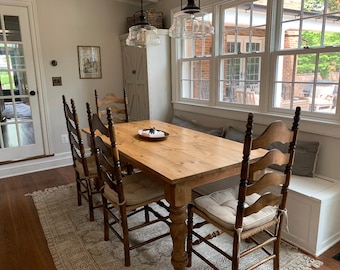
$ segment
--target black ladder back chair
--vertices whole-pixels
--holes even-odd
[[[116,141],[115,128],[112,118],[111,108],[107,108],[108,136],[106,143],[102,139],[104,136],[96,134],[94,121],[101,121],[96,114],[92,114],[89,104],[87,104],[89,124],[91,131],[91,135],[95,151],[99,180],[103,185],[103,190],[102,195],[104,215],[104,239],[108,241],[110,229],[124,245],[124,250],[125,266],[130,266],[130,251],[157,240],[170,235],[169,225],[170,226],[168,207],[162,200],[164,199],[164,186],[159,182],[150,178],[142,172],[136,173],[130,175],[122,174],[121,166],[118,149]],[[151,236],[147,239],[142,239],[136,243],[132,244],[130,240],[130,234],[134,231],[159,222],[165,223],[164,227],[159,234]],[[137,224],[130,224],[134,219],[135,215],[144,212],[144,220]],[[155,205],[163,208],[154,209]],[[153,207],[149,205],[153,203]]]
[[[71,150],[76,179],[78,205],[82,205],[82,198],[86,200],[88,204],[89,208],[89,217],[90,221],[94,221],[94,209],[101,207],[101,202],[99,201],[96,202],[93,197],[94,194],[100,193],[98,182],[97,167],[96,169],[95,157],[94,155],[86,156],[85,149],[79,124],[78,116],[75,104],[73,99],[70,100],[71,108],[68,104],[64,95],[62,97],[64,112]]]
[[[287,190],[290,182],[295,153],[295,148],[298,132],[298,125],[300,117],[300,107],[296,107],[292,129],[288,129],[282,121],[276,121],[270,124],[261,135],[254,139],[252,138],[253,122],[253,113],[248,115],[244,142],[243,155],[239,186],[217,191],[209,195],[196,198],[188,208],[188,237],[187,241],[188,257],[188,266],[191,266],[192,258],[192,252],[214,269],[218,269],[214,263],[195,249],[195,245],[208,243],[218,252],[231,261],[233,270],[240,270],[240,259],[252,252],[261,249],[267,254],[266,258],[254,262],[248,269],[254,269],[269,260],[273,260],[273,269],[279,270],[281,233],[283,218],[286,211]],[[211,242],[212,235],[218,237],[224,233],[229,234],[232,238],[232,252],[226,252],[223,248],[218,249]],[[250,162],[249,158],[251,151],[259,148],[268,149],[267,153],[258,160]],[[208,223],[213,224],[218,230],[205,236],[198,233],[197,229]],[[240,249],[241,241],[252,242],[254,246],[250,245],[245,251]],[[194,213],[203,218],[204,222],[193,223],[193,217]],[[272,169],[272,166],[284,166],[284,172]],[[269,244],[273,244],[272,251],[267,248]]]

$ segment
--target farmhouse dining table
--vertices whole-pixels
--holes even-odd
[[[173,248],[171,262],[174,269],[185,269],[187,262],[187,254],[185,248],[185,242],[187,233],[186,220],[187,217],[186,212],[187,205],[192,199],[192,189],[199,186],[217,181],[240,173],[243,148],[243,144],[223,138],[196,131],[157,120],[145,120],[115,124],[116,138],[120,156],[136,167],[140,169],[145,173],[164,184],[165,193],[165,197],[169,204],[171,224],[170,229],[173,244]],[[170,134],[161,140],[141,137],[138,133],[139,130],[153,128]],[[266,150],[260,150],[252,151],[251,159],[256,159],[264,154]],[[89,129],[86,128],[82,130],[89,135]],[[103,138],[109,143],[109,138],[105,137]]]

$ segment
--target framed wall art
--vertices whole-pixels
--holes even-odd
[[[77,46],[78,51],[79,73],[80,79],[93,79],[102,78],[101,64],[100,47],[98,46]]]

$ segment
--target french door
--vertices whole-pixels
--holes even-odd
[[[0,162],[7,161],[19,160],[42,155],[44,151],[42,136],[41,119],[35,68],[29,20],[27,8],[23,7],[10,6],[0,4],[0,122]]]

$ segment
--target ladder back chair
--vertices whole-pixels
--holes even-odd
[[[123,88],[123,98],[120,97],[113,93],[106,94],[102,99],[98,97],[98,93],[96,89],[94,90],[95,94],[96,113],[101,120],[107,125],[107,121],[106,110],[108,107],[111,109],[113,121],[115,123],[129,122],[128,103],[127,92],[125,88]],[[127,162],[121,159],[121,163],[126,170],[129,175],[140,170],[137,168],[133,168],[133,166]]]
[[[279,270],[281,232],[283,219],[286,209],[287,192],[291,176],[295,153],[295,148],[298,132],[298,125],[300,117],[300,107],[296,107],[292,129],[288,129],[282,121],[276,121],[270,124],[261,135],[254,139],[252,138],[253,122],[253,114],[249,114],[247,120],[239,185],[228,189],[217,191],[209,195],[198,197],[188,207],[188,237],[187,241],[188,259],[188,266],[191,266],[193,252],[213,269],[218,269],[214,263],[197,250],[196,245],[206,243],[232,262],[232,270],[240,270],[240,259],[254,251],[262,249],[266,257],[257,261],[252,261],[252,265],[246,269],[253,269],[268,261],[273,260],[273,269]],[[219,248],[212,244],[211,239],[215,237],[220,237],[224,233],[228,234],[233,238],[232,251],[226,252],[224,247],[219,246]],[[250,163],[249,158],[251,151],[260,148],[268,149],[267,153],[259,159]],[[218,230],[208,235],[199,235],[198,229],[207,224],[213,224]],[[274,165],[285,166],[284,173],[270,168]],[[193,222],[194,213],[203,218],[203,222]],[[241,250],[241,240],[253,244]],[[274,147],[278,142],[283,145],[283,152]],[[272,252],[267,248],[268,244],[272,244]]]
[[[87,102],[89,124],[91,131],[91,136],[95,150],[99,181],[104,184],[102,194],[104,217],[104,239],[108,241],[110,228],[124,246],[124,250],[125,266],[130,266],[130,251],[162,238],[170,235],[170,224],[168,206],[162,201],[164,198],[164,186],[159,182],[150,178],[142,172],[129,175],[122,174],[118,149],[116,141],[114,124],[112,120],[111,108],[107,108],[108,134],[102,133],[110,139],[110,144],[104,142],[101,135],[96,134],[94,128],[103,124],[96,124],[95,122],[101,121],[96,114],[92,114],[88,103]],[[138,230],[159,222],[164,222],[165,226],[160,231],[157,235],[153,235],[146,239],[136,239],[137,243],[130,242],[130,235],[132,231]],[[144,220],[138,224],[130,224],[134,216],[139,213],[143,215]],[[161,207],[155,210],[155,206]],[[143,236],[142,232],[139,236]]]
[[[90,141],[91,149],[92,153],[95,153],[96,149],[95,151],[94,143],[93,139],[98,132],[103,135],[109,137],[109,132],[108,125],[103,123],[107,123],[107,119],[103,121],[99,116],[98,114],[94,113],[92,115],[92,112],[91,107],[89,103],[86,103],[87,112],[89,125],[90,132],[93,133],[90,137]],[[134,169],[132,165],[126,161],[122,160],[120,160],[120,164],[121,168],[123,174],[131,174],[136,173],[141,171],[137,169]]]
[[[94,221],[94,209],[102,206],[101,202],[97,201],[96,204],[93,195],[100,192],[98,184],[98,180],[97,169],[94,155],[86,156],[85,153],[85,149],[81,131],[79,126],[79,122],[75,104],[73,99],[70,100],[71,108],[68,104],[64,95],[62,97],[64,113],[65,117],[68,134],[69,141],[71,149],[72,156],[76,179],[77,195],[78,205],[82,205],[82,198],[86,200],[88,204],[89,208],[89,217],[90,221]]]
[[[113,93],[110,93],[104,96],[101,100],[98,96],[97,90],[95,90],[95,96],[96,112],[100,119],[105,122],[106,120],[106,107],[110,107],[112,114],[113,120],[115,123],[122,122],[129,122],[128,106],[128,102],[127,93],[125,88],[123,88],[123,98],[120,97]]]

